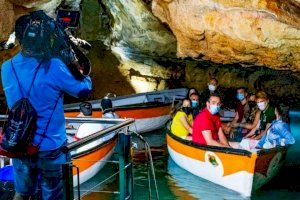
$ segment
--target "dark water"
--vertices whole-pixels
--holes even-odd
[[[164,200],[183,199],[198,199],[207,200],[230,199],[234,200],[243,199],[265,200],[270,199],[300,199],[300,166],[295,166],[287,165],[283,167],[278,175],[262,188],[254,192],[251,198],[244,197],[238,193],[215,184],[195,176],[176,165],[173,160],[169,156],[166,148],[165,139],[165,132],[162,130],[144,135],[145,139],[151,144],[157,144],[159,145],[154,145],[152,153],[154,161],[156,175],[159,193],[159,198]],[[148,169],[144,153],[141,151],[135,151],[133,173],[134,171],[134,199],[155,199],[155,193],[153,181],[151,179],[151,194],[148,188],[149,183],[147,178],[148,174]],[[105,191],[105,193],[93,192],[84,197],[83,199],[117,199],[119,198],[118,194],[112,194],[107,191],[118,191],[118,186],[117,179],[113,178],[106,186],[96,188]],[[94,183],[102,179],[117,170],[116,164],[109,164],[93,179]],[[143,147],[142,143],[139,143],[134,137],[133,141],[138,143],[139,148]],[[91,186],[86,187],[90,188]]]

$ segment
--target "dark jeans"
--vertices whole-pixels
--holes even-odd
[[[243,138],[244,137],[243,128],[239,127],[237,129],[236,127],[233,131],[234,135],[234,137],[230,140],[236,142],[241,142],[241,141]]]
[[[62,165],[70,160],[70,156],[62,153],[61,148],[55,150],[49,151],[43,151],[32,157],[18,158],[13,159],[14,175],[14,179],[15,189],[17,193],[26,199],[26,197],[34,195],[37,191],[38,183],[40,186],[42,199],[47,200],[56,200],[63,199],[63,190],[62,169]]]

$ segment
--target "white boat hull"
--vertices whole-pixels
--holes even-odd
[[[228,148],[215,147],[203,145],[199,145],[187,141],[168,133],[167,138],[167,143],[170,156],[178,166],[197,176],[227,188],[238,192],[244,196],[249,197],[253,191],[259,188],[277,174],[284,161],[287,148],[276,148],[269,150],[262,150],[255,152],[251,152],[243,150]]]
[[[170,116],[169,115],[166,115],[162,116],[150,118],[140,119],[135,120],[135,122],[131,127],[130,125],[130,129],[131,131],[135,131],[138,133],[143,133],[151,131],[158,129],[163,128],[168,121],[170,120]]]
[[[202,162],[198,161],[180,154],[175,151],[169,147],[168,148],[169,154],[176,164],[180,163],[180,167],[199,177],[203,178],[212,182],[233,190],[238,192],[245,196],[251,196],[253,178],[253,174],[243,171],[230,175],[223,177],[222,166],[215,167],[211,165],[210,161]],[[212,153],[214,152],[209,152]]]

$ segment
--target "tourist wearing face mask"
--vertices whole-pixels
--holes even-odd
[[[275,118],[276,120],[275,109],[275,108],[269,104],[269,100],[266,93],[262,91],[261,91],[256,94],[256,100],[257,106],[259,110],[259,121],[255,127],[252,127],[251,131],[244,137],[249,138],[251,138],[250,137],[257,140],[261,138],[265,133],[265,131],[268,125],[270,125]]]
[[[218,83],[217,79],[213,78],[209,81],[208,85],[208,89],[210,93],[210,94],[215,93],[216,93],[217,87],[218,87]]]
[[[211,78],[209,82],[207,84],[207,89],[205,89],[205,90],[201,92],[200,99],[206,100],[201,102],[201,106],[200,107],[202,108],[206,106],[206,102],[208,98],[209,98],[212,93],[218,93],[217,90],[218,86],[218,82],[217,79],[213,78]]]
[[[223,132],[221,125],[220,117],[218,113],[220,111],[221,101],[220,97],[216,94],[211,94],[209,98],[206,103],[206,107],[198,114],[194,122],[193,128],[193,132],[192,139],[193,137],[193,142],[204,145],[208,145],[224,147],[230,147],[230,146]]]
[[[188,99],[184,99],[182,103],[182,105],[176,113],[172,121],[171,128],[172,133],[177,136],[182,138],[183,139],[191,140],[192,139],[190,135],[192,134],[193,118],[192,114],[191,101]]]
[[[254,138],[256,139],[260,139],[265,133],[266,127],[272,123],[272,121],[276,119],[275,108],[269,104],[269,100],[266,93],[262,91],[261,91],[256,94],[257,100],[256,99],[258,109],[261,111],[260,119],[259,134]]]
[[[238,101],[237,105],[235,110],[236,114],[232,122],[226,125],[230,128],[228,129],[227,129],[230,133],[230,137],[237,140],[241,140],[243,138],[243,134],[246,133],[246,129],[244,132],[243,128],[239,127],[238,128],[238,123],[245,123],[250,114],[250,107],[248,103],[248,95],[247,88],[243,87],[241,87],[237,89],[237,93],[236,97]],[[230,129],[233,128],[235,129]]]
[[[189,99],[191,98],[189,97],[193,94],[195,94],[199,95],[199,93],[197,89],[195,88],[189,88],[186,98]]]
[[[192,113],[194,120],[200,111],[199,99],[199,95],[195,93],[193,93],[191,94],[189,99],[191,100]]]
[[[246,114],[245,112],[245,117],[246,123],[252,123],[254,122],[257,110],[260,110],[257,107],[256,101],[256,97],[255,94],[249,94],[248,96],[248,100],[249,110]]]

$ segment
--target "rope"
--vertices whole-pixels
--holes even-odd
[[[121,170],[124,170],[128,168],[131,164],[130,162],[129,164],[124,167],[124,168],[113,174],[107,178],[105,179],[101,182],[97,184],[89,190],[81,195],[81,198],[87,195],[90,191],[94,190],[94,189],[107,181],[115,176],[120,173]],[[77,197],[76,199],[78,199]]]
[[[155,189],[156,195],[156,199],[159,200],[159,197],[157,183],[155,173],[153,162],[151,151],[150,145],[147,142],[141,135],[136,132],[132,132],[135,134],[136,134],[139,139],[144,142],[145,146],[145,149],[147,153],[148,151],[147,160],[149,159],[150,161],[150,168],[152,173]],[[150,185],[149,193],[150,195],[150,199],[151,197],[151,187]],[[149,177],[148,176],[149,180],[149,184],[150,184],[150,180],[151,181]],[[148,164],[147,162],[147,166],[148,168]]]

